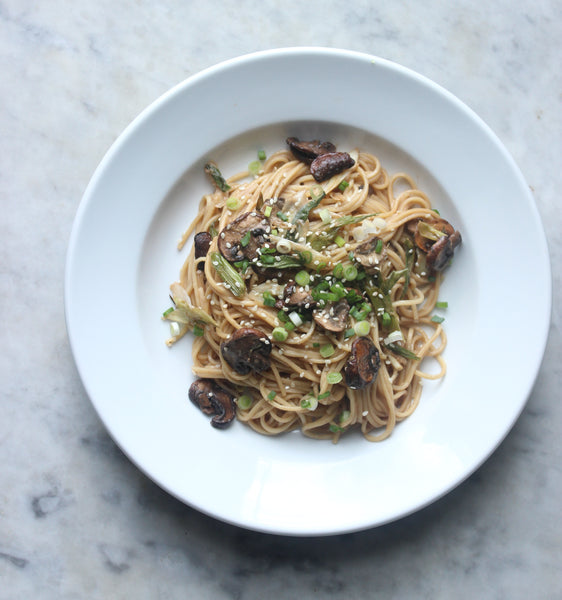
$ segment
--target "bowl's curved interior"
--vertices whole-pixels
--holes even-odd
[[[428,504],[462,481],[497,447],[520,413],[536,376],[545,346],[550,314],[550,269],[542,225],[526,183],[508,153],[487,126],[458,99],[426,79],[390,62],[351,52],[309,48],[272,51],[236,59],[205,71],[173,89],[141,114],[114,144],[95,173],[79,207],[68,250],[65,297],[68,333],[77,365],[92,402],[112,436],[128,456],[157,483],[183,501],[217,518],[253,529],[295,535],[327,534],[364,528],[390,521]],[[168,303],[168,286],[176,278],[184,255],[176,250],[176,241],[194,216],[200,197],[209,189],[201,167],[209,157],[219,162],[225,174],[243,168],[262,147],[269,153],[283,146],[287,135],[333,139],[341,147],[359,147],[378,155],[387,171],[408,171],[438,207],[463,233],[463,245],[442,287],[449,305],[446,321],[448,374],[441,383],[426,386],[419,409],[382,444],[370,444],[358,436],[348,436],[338,445],[310,440],[295,432],[275,439],[259,436],[238,423],[226,432],[217,432],[186,400],[190,374],[190,350],[187,338],[171,350],[163,345],[168,329],[158,318]],[[526,273],[526,286],[535,290],[533,327],[525,326],[527,311],[517,291],[521,273]],[[520,362],[520,346],[527,347],[527,360]],[[517,380],[510,374],[517,363]]]

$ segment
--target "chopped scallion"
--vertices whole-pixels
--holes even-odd
[[[381,320],[383,327],[387,328],[390,327],[392,320],[391,316],[388,312],[384,312],[382,315]]]
[[[328,391],[326,391],[318,396],[318,400],[322,400],[330,396],[331,393]]]
[[[370,325],[369,321],[365,320],[362,320],[355,324],[354,329],[355,333],[359,336],[367,336],[370,330]]]
[[[239,208],[239,200],[235,197],[230,197],[226,202],[226,207],[230,210],[235,210]]]
[[[343,266],[341,263],[337,263],[339,264],[336,264],[333,270],[333,274],[335,278],[341,279],[343,276]]]
[[[275,298],[270,291],[265,291],[263,294],[263,304],[266,306],[270,307],[274,307],[276,302]]]
[[[345,429],[337,425],[331,423],[329,426],[329,428],[330,432],[334,433],[343,432],[344,430]]]
[[[220,171],[217,166],[213,163],[208,163],[204,166],[204,170],[211,179],[217,188],[224,192],[229,191],[230,187],[222,175]]]
[[[195,336],[200,337],[204,336],[204,329],[198,325],[196,323],[193,327],[193,332]]]
[[[311,198],[313,202],[320,202],[321,199],[325,197],[325,192],[321,186],[319,185],[314,185],[310,188],[309,192],[310,191]]]
[[[284,213],[282,211],[278,211],[276,214],[277,217],[281,220],[285,222],[289,221],[288,220],[288,216]]]
[[[340,372],[331,372],[327,374],[327,382],[332,385],[336,384],[341,382],[343,378]]]
[[[348,339],[354,335],[355,335],[355,331],[354,328],[350,328],[346,330],[344,334],[344,339]]]
[[[321,346],[319,350],[320,355],[324,358],[328,358],[334,354],[335,353],[335,349],[333,345],[329,343]]]
[[[295,281],[297,285],[301,286],[305,286],[309,284],[310,282],[310,277],[309,273],[305,270],[300,270],[295,276]]]
[[[256,160],[249,163],[248,167],[248,171],[254,176],[258,175],[260,170],[261,170],[262,166],[260,161]]]
[[[242,272],[243,273],[245,273],[249,265],[249,261],[247,259],[243,259],[245,260],[235,262],[233,263],[235,267],[239,268]]]
[[[260,161],[264,161],[266,158],[266,153],[263,149],[258,151],[258,158]]]
[[[342,248],[345,244],[345,239],[338,235],[334,240],[334,241],[338,247]]]
[[[167,309],[167,310],[163,312],[162,317],[164,317],[164,318],[172,312],[174,311],[174,307],[171,307]]]
[[[218,252],[213,252],[211,256],[211,261],[217,272],[234,295],[238,297],[243,296],[246,292],[245,282],[241,276],[227,260]]]
[[[331,214],[329,210],[325,208],[318,210],[318,213],[321,219],[324,224],[327,224],[331,222]]]
[[[301,316],[296,312],[294,311],[288,314],[289,318],[296,328],[297,327],[298,327],[303,324],[303,322]]]
[[[288,336],[288,334],[287,330],[283,327],[275,327],[272,332],[272,336],[274,340],[278,342],[282,342],[286,340]]]
[[[276,392],[274,391],[270,391],[267,397],[268,399],[268,400],[272,401],[276,396]]]
[[[348,281],[352,281],[356,279],[358,274],[358,272],[357,268],[353,265],[346,265],[343,269],[343,278],[347,280]]]
[[[237,403],[237,405],[240,409],[245,410],[249,408],[253,403],[253,397],[248,394],[243,394],[238,398]]]
[[[390,350],[394,353],[407,359],[412,360],[419,360],[419,357],[414,353],[408,349],[395,343],[386,343],[386,348]]]
[[[344,180],[341,181],[338,187],[339,190],[343,192],[349,186],[349,182],[344,179]]]
[[[251,239],[251,232],[249,231],[247,231],[242,237],[240,241],[241,246],[244,247],[248,246],[249,243]]]
[[[311,395],[308,395],[303,398],[300,403],[301,408],[306,409],[311,411],[316,409],[318,405],[318,399]]]
[[[378,254],[380,254],[382,250],[383,246],[383,242],[382,239],[379,238],[376,243],[375,248],[375,252]]]
[[[448,308],[448,302],[446,301],[437,301],[435,305],[436,308],[443,309]]]
[[[271,215],[272,210],[272,206],[271,205],[267,205],[264,209],[264,215],[269,218]]]
[[[438,324],[442,323],[445,319],[446,318],[437,315],[433,315],[431,318],[431,321]]]

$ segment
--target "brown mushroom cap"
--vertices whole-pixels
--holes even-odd
[[[237,262],[245,259],[252,260],[258,257],[258,249],[263,246],[267,239],[271,228],[268,220],[262,212],[254,211],[242,214],[224,228],[219,235],[218,240],[218,248],[222,255],[230,262]],[[249,233],[247,244],[243,245],[243,238]]]
[[[460,232],[455,230],[453,226],[446,220],[441,218],[428,221],[421,219],[416,222],[415,233],[415,240],[416,246],[426,254],[426,262],[428,269],[435,272],[445,269],[454,254],[454,249],[460,244],[462,240]]]
[[[221,354],[224,360],[239,374],[245,375],[253,371],[260,373],[270,368],[270,356],[272,348],[271,342],[265,334],[259,330],[254,328],[241,328],[233,333],[229,340],[221,344]]]
[[[378,351],[371,339],[367,337],[359,337],[352,344],[350,355],[344,367],[345,382],[347,386],[352,389],[361,389],[375,382],[380,366],[380,356]]]
[[[453,257],[455,247],[461,243],[461,234],[456,230],[452,235],[443,237],[441,238],[433,244],[427,254],[427,266],[434,271],[442,271]]]
[[[417,221],[415,232],[415,242],[418,247],[425,252],[428,252],[432,246],[437,240],[424,236],[420,231],[420,223],[428,225],[444,235],[442,237],[453,235],[455,229],[447,220],[439,218],[441,219],[427,220],[421,219]]]
[[[310,170],[316,182],[320,183],[345,170],[354,166],[356,161],[346,152],[333,152],[329,153],[323,154],[314,159],[310,166]]]
[[[234,396],[230,392],[223,388],[213,380],[200,378],[193,382],[189,390],[189,398],[201,411],[208,415],[213,415],[211,425],[217,428],[225,428],[234,420],[236,411]]]
[[[289,308],[297,308],[303,310],[311,310],[317,305],[309,290],[308,292],[305,287],[297,285],[295,281],[291,280],[286,285],[284,289],[282,306]]]
[[[373,269],[377,267],[382,259],[386,256],[386,249],[384,245],[380,253],[375,252],[381,238],[377,236],[371,236],[355,248],[354,255],[355,260],[366,269]]]
[[[201,258],[206,256],[208,252],[212,239],[211,235],[207,232],[198,232],[194,237],[194,241],[195,259]],[[201,262],[197,265],[199,269],[203,269],[205,263]]]
[[[335,145],[330,142],[322,142],[318,140],[306,141],[301,141],[295,137],[288,137],[286,142],[296,159],[309,165],[314,159],[323,154],[334,152],[336,151]]]
[[[328,303],[323,309],[314,311],[313,316],[314,321],[325,330],[336,333],[344,331],[347,325],[347,322],[350,309],[349,303],[344,299],[338,300],[340,301]]]

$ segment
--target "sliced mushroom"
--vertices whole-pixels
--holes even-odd
[[[233,333],[229,340],[221,344],[221,354],[225,361],[239,374],[245,375],[253,371],[260,373],[270,368],[270,356],[272,348],[271,342],[265,334],[259,330],[254,328],[241,328]]]
[[[371,339],[367,337],[360,337],[353,342],[350,355],[344,367],[345,382],[347,386],[352,389],[362,389],[375,382],[380,366],[380,356],[378,351]]]
[[[318,140],[313,140],[308,142],[302,141],[295,137],[290,137],[285,140],[296,159],[309,165],[314,159],[323,154],[335,152],[336,148],[335,145],[330,142],[322,142]]]
[[[444,219],[438,219],[430,221],[418,220],[415,232],[415,241],[418,248],[427,254],[426,261],[428,269],[435,271],[441,271],[447,266],[454,253],[454,249],[460,244],[462,240],[460,232],[455,230],[449,222]]]
[[[196,260],[207,255],[212,239],[211,235],[207,232],[200,232],[195,235],[194,238],[195,258]],[[204,263],[200,262],[196,267],[200,270],[204,270]]]
[[[236,409],[234,396],[227,390],[211,379],[196,379],[189,388],[189,398],[201,411],[208,415],[213,415],[211,425],[217,428],[225,428],[234,420]]]
[[[355,260],[367,270],[376,268],[379,264],[386,254],[386,249],[382,243],[382,239],[376,236],[372,236],[355,248],[354,255]],[[378,248],[381,248],[380,252],[376,252]]]
[[[348,317],[350,309],[349,303],[344,298],[336,302],[330,302],[325,307],[320,310],[315,310],[313,314],[314,321],[325,330],[336,333],[342,332],[346,329]]]
[[[423,251],[428,252],[436,241],[443,237],[452,235],[456,229],[445,219],[425,220],[421,219],[416,223],[415,234],[415,241],[417,246]]]
[[[331,153],[323,154],[314,159],[310,166],[311,173],[317,182],[322,182],[343,171],[354,166],[356,161],[346,152],[333,152]]]
[[[309,290],[308,292],[305,287],[297,285],[295,281],[291,280],[287,284],[284,289],[283,295],[282,306],[292,309],[311,310],[317,305]]]
[[[219,235],[218,242],[218,248],[222,255],[230,262],[237,262],[245,259],[252,260],[258,257],[258,250],[267,240],[271,228],[268,220],[262,212],[252,211],[241,215],[225,227]]]
[[[434,271],[440,271],[444,269],[452,258],[454,254],[454,250],[461,242],[461,233],[455,230],[452,235],[443,237],[434,243],[427,254],[427,266]]]

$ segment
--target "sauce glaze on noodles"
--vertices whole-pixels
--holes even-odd
[[[276,278],[260,283],[250,267],[246,273],[247,293],[238,298],[228,289],[212,263],[211,254],[217,251],[217,237],[213,237],[208,255],[196,261],[192,247],[181,270],[179,281],[193,306],[203,310],[215,320],[216,326],[205,326],[203,336],[193,338],[193,371],[196,377],[217,380],[239,398],[243,393],[252,397],[249,408],[237,407],[237,418],[262,434],[275,435],[295,429],[310,437],[337,441],[344,430],[359,429],[368,441],[382,441],[391,434],[396,424],[413,414],[420,400],[423,379],[439,379],[445,375],[446,366],[443,355],[447,340],[442,324],[432,320],[442,276],[440,272],[431,273],[417,262],[412,265],[404,240],[408,238],[408,224],[436,218],[429,199],[406,173],[387,174],[374,154],[355,151],[353,167],[321,184],[326,194],[318,208],[311,211],[306,226],[309,232],[322,229],[327,208],[333,221],[344,216],[377,215],[344,227],[339,231],[340,245],[332,244],[321,251],[330,265],[351,263],[354,249],[373,231],[384,241],[385,257],[379,266],[383,279],[394,271],[409,269],[409,281],[401,277],[389,292],[393,308],[398,317],[403,340],[400,345],[415,354],[419,360],[404,357],[388,349],[380,319],[373,311],[367,317],[370,327],[368,334],[380,353],[380,368],[375,383],[362,389],[348,389],[344,380],[335,384],[329,383],[343,370],[355,336],[346,338],[354,324],[351,318],[346,333],[329,333],[310,319],[294,329],[283,342],[273,341],[270,370],[240,376],[221,356],[220,347],[240,327],[258,328],[271,339],[273,328],[283,325],[278,316],[279,308],[264,305],[262,291],[284,285]],[[221,231],[239,215],[261,208],[264,199],[283,198],[288,205],[302,203],[303,195],[316,184],[307,165],[295,159],[289,151],[279,151],[263,161],[258,176],[251,176],[246,170],[226,180],[231,187],[226,193],[217,189],[201,198],[198,214],[179,242],[180,250],[194,232]],[[421,361],[429,356],[438,362],[438,373],[422,371]],[[326,359],[319,350],[330,343],[336,351]],[[172,344],[187,332],[185,328],[167,343]],[[350,184],[343,191],[342,180]],[[196,268],[203,261],[204,269]],[[330,275],[329,269],[321,275]]]

